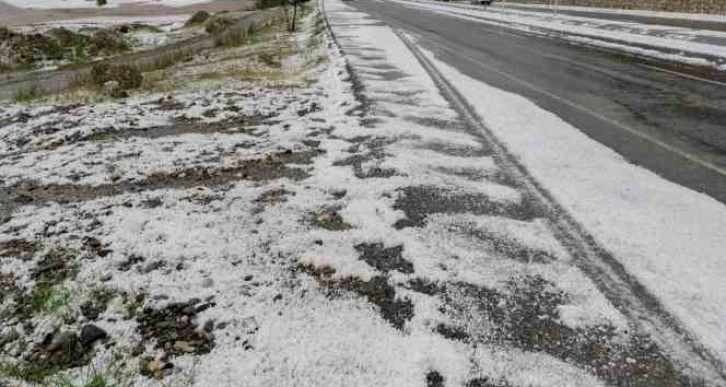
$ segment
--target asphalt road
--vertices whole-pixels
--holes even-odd
[[[606,20],[631,22],[643,24],[653,24],[669,26],[722,31],[726,31],[726,22],[711,21],[703,20],[690,20],[661,17],[655,17],[633,14],[610,13],[585,10],[558,9],[556,13],[580,17],[597,18]],[[531,12],[552,13],[552,9],[530,7],[509,3],[505,4],[499,3],[495,3],[494,7],[498,9],[510,9],[521,10]]]
[[[426,11],[392,2],[372,0],[359,0],[347,3],[396,28],[421,36],[421,44],[436,53],[440,59],[467,75],[496,87],[525,96],[543,108],[554,113],[589,136],[616,151],[631,162],[649,169],[667,179],[708,195],[726,204],[726,84],[693,78],[660,69],[658,63],[623,56],[591,48],[574,45],[562,40],[532,35],[482,23]]]

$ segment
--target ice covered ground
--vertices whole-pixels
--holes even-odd
[[[167,92],[140,92],[125,100],[39,102],[34,105],[0,105],[0,138],[4,163],[0,169],[0,383],[30,384],[28,370],[62,368],[61,374],[45,376],[51,381],[66,377],[78,384],[96,378],[136,386],[190,385],[201,386],[596,386],[612,384],[686,385],[699,383],[645,332],[638,332],[577,267],[541,211],[518,182],[509,180],[480,136],[462,121],[393,30],[337,1],[325,2],[335,38],[323,34],[322,18],[309,16],[303,33],[256,46],[210,52],[170,70],[169,77],[191,83]]]
[[[726,358],[726,304],[726,285],[722,280],[726,274],[726,268],[722,263],[726,246],[726,206],[712,198],[669,182],[643,168],[630,164],[620,156],[585,135],[556,116],[543,110],[527,99],[489,86],[463,75],[444,63],[437,60],[437,66],[478,111],[486,124],[569,211],[624,264],[626,268],[655,293],[665,306],[699,336],[701,341],[722,358]]]
[[[23,32],[44,32],[53,28],[65,28],[74,31],[93,28],[107,28],[120,25],[129,24],[141,24],[155,27],[166,32],[182,28],[191,15],[187,14],[173,14],[175,15],[155,16],[100,16],[50,22],[37,23],[27,26],[12,28],[15,30],[19,30]]]
[[[726,71],[726,31],[699,30],[682,27],[663,26],[630,22],[620,22],[609,20],[559,14],[555,15],[539,12],[532,12],[501,7],[491,7],[484,10],[479,7],[418,0],[389,0],[410,6],[428,10],[474,21],[517,29],[537,34],[552,35],[579,43],[627,52],[637,55],[682,62],[688,64],[706,66]]]
[[[655,18],[660,18],[684,20],[718,22],[722,22],[726,23],[726,15],[695,13],[672,12],[623,9],[604,8],[580,6],[570,6],[558,5],[554,8],[552,5],[540,4],[530,4],[514,2],[507,2],[505,3],[495,3],[494,6],[497,7],[508,8],[506,7],[519,8],[544,9],[552,11],[558,10],[567,11],[590,12],[595,13],[632,16],[641,16]]]
[[[203,28],[184,28],[191,15],[187,13],[161,16],[100,16],[49,22],[34,23],[10,28],[14,31],[29,34],[39,33],[44,34],[56,28],[62,28],[79,33],[86,33],[104,29],[112,30],[124,27],[129,30],[123,36],[125,41],[133,48],[138,50],[152,48],[170,44],[204,34]]]
[[[96,1],[90,0],[1,0],[2,2],[19,8],[34,9],[68,9],[91,8],[98,8]],[[192,4],[208,2],[212,0],[108,0],[104,8],[116,8],[126,4],[152,4],[170,7],[184,7]]]

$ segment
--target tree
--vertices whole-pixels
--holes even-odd
[[[292,5],[293,6],[293,10],[292,21],[290,27],[290,31],[296,31],[296,27],[297,13],[298,5],[308,2],[310,0],[288,0]]]

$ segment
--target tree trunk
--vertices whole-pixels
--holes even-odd
[[[291,31],[293,31],[293,33],[296,29],[296,23],[297,5],[297,1],[295,0],[293,2],[293,14],[292,18]]]

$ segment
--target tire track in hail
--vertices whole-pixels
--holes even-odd
[[[394,31],[418,60],[437,86],[444,97],[470,126],[493,150],[492,156],[509,177],[523,183],[523,189],[527,191],[542,208],[557,237],[573,256],[576,264],[596,285],[601,293],[642,332],[647,333],[677,361],[689,367],[693,373],[714,381],[726,381],[726,366],[689,332],[676,317],[670,314],[653,294],[631,274],[627,271],[621,263],[595,240],[529,173],[483,123],[461,94],[456,90],[402,31],[394,27]]]

